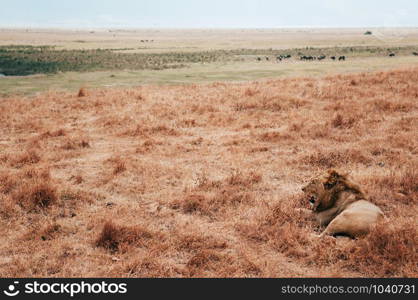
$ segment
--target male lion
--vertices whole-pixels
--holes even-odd
[[[327,226],[320,236],[331,235],[347,235],[353,238],[367,234],[372,226],[384,215],[379,207],[366,200],[366,198],[363,193],[357,185],[348,180],[346,176],[340,174],[331,169],[325,176],[313,179],[308,185],[301,189],[308,197],[311,207],[320,226]]]

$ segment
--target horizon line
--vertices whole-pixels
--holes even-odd
[[[266,27],[237,27],[233,26],[217,27],[158,27],[129,26],[84,26],[80,27],[74,26],[56,26],[18,25],[0,25],[0,29],[38,29],[73,30],[89,30],[93,29],[112,30],[112,29],[119,30],[136,30],[140,29],[145,30],[214,30],[244,30],[289,29],[369,29],[380,29],[385,28],[390,29],[394,28],[399,29],[418,29],[418,25],[398,26],[370,25],[372,26],[363,25],[359,26],[288,26]]]

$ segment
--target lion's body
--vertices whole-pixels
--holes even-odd
[[[348,205],[344,210],[343,210],[329,221],[328,225],[321,235],[321,236],[343,234],[353,237],[357,237],[368,233],[373,225],[376,224],[379,219],[383,214],[379,207],[366,200],[358,200]],[[326,213],[330,210],[318,213],[316,217],[321,223]]]
[[[367,234],[372,226],[377,223],[383,214],[379,207],[366,200],[364,195],[358,186],[351,182],[344,176],[340,175],[334,171],[330,171],[328,175],[322,178],[312,180],[310,184],[302,189],[309,196],[316,219],[320,226],[327,226],[320,236],[341,234],[356,237]]]

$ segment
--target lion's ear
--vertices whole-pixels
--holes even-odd
[[[340,178],[341,176],[336,170],[330,169],[332,170],[328,170],[329,177],[336,178]]]
[[[328,181],[323,184],[325,189],[329,190],[330,189],[336,185],[336,182],[332,182]]]
[[[324,184],[324,188],[326,189],[330,189],[334,187],[339,181],[342,177],[337,171],[333,170],[329,170],[328,172],[329,176],[327,180]]]

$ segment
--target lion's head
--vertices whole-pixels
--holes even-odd
[[[364,199],[364,196],[359,187],[348,180],[346,175],[340,175],[337,171],[333,170],[329,170],[325,175],[312,179],[307,185],[302,188],[302,191],[307,195],[307,199],[313,211],[322,211],[330,208],[334,206],[335,202],[338,198],[339,193],[343,191],[350,191],[358,196],[359,199]]]

